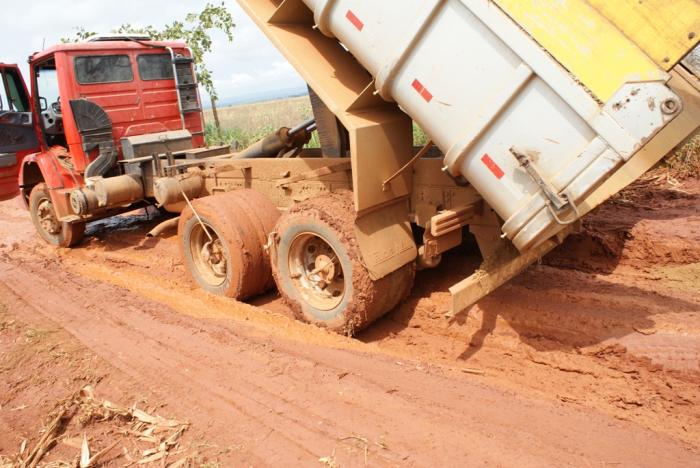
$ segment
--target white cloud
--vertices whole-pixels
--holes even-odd
[[[250,83],[255,81],[255,78],[251,75],[247,73],[234,73],[228,83],[233,86],[239,86],[246,85]]]
[[[263,76],[269,77],[292,78],[298,75],[289,62],[285,61],[277,61],[272,63],[269,69],[263,72]]]
[[[61,37],[72,36],[77,26],[82,26],[89,30],[107,32],[124,23],[130,23],[136,26],[148,24],[159,26],[183,18],[188,12],[200,10],[206,5],[206,0],[175,2],[171,0],[121,0],[117,2],[110,0],[33,0],[28,2],[4,1],[0,18],[0,62],[21,64],[23,73],[27,76],[26,58],[34,52],[58,43]],[[236,26],[232,43],[220,32],[212,33],[214,48],[207,57],[207,64],[211,70],[222,102],[235,100],[239,97],[255,94],[268,94],[276,90],[285,90],[303,87],[303,82],[293,69],[258,29],[235,1],[227,0],[226,5],[233,15]]]

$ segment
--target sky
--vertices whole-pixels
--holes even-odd
[[[91,31],[108,32],[122,24],[129,23],[137,27],[151,24],[156,27],[184,18],[187,13],[200,11],[207,2],[203,0],[174,1],[170,0],[29,0],[20,1],[0,0],[2,11],[0,18],[0,62],[19,64],[26,79],[28,72],[27,57],[32,53],[60,42],[60,38],[74,35],[77,26],[82,26]],[[219,95],[221,104],[253,100],[304,91],[304,82],[284,58],[265,37],[234,0],[225,0],[225,4],[234,17],[234,41],[230,43],[223,33],[216,31],[212,33],[213,49],[206,58],[206,62],[212,72]],[[205,102],[209,99],[202,93]]]

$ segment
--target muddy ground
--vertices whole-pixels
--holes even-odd
[[[468,246],[446,259],[437,270],[419,272],[413,294],[406,303],[353,340],[293,321],[276,293],[255,299],[251,305],[209,296],[190,284],[178,255],[177,236],[146,240],[144,234],[160,220],[141,212],[91,225],[86,240],[74,250],[53,249],[39,240],[18,200],[0,203],[0,455],[0,465],[27,459],[45,434],[47,450],[40,463],[75,463],[84,443],[108,465],[122,466],[146,460],[161,466],[301,465],[310,466],[436,466],[479,465],[512,466],[700,466],[700,180],[691,179],[679,186],[658,182],[618,196],[586,219],[584,230],[547,258],[449,324],[443,317],[449,302],[448,287],[473,269],[479,260]],[[165,418],[178,424],[164,428],[137,418]],[[88,384],[95,390],[91,400],[78,392]]]

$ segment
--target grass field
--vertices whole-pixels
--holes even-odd
[[[244,148],[281,127],[292,127],[314,116],[308,96],[291,98],[225,107],[218,110],[221,127],[220,132],[215,128],[212,111],[207,109],[204,114],[206,125],[206,137],[208,145],[231,145],[235,148]],[[414,145],[423,146],[428,140],[427,135],[414,123]],[[315,132],[308,147],[321,147]]]
[[[206,135],[208,144],[222,144],[231,145],[235,148],[244,148],[281,127],[292,127],[312,117],[311,105],[308,96],[291,98],[225,107],[218,110],[221,127],[221,131],[217,133],[211,110],[205,111]]]

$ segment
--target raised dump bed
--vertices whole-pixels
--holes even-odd
[[[479,269],[450,288],[453,315],[469,307],[560,244],[578,219],[636,179],[699,128],[700,118],[700,83],[695,69],[684,59],[700,41],[700,8],[696,0],[663,1],[543,0],[238,0],[243,8],[309,84],[323,147],[350,159],[357,237],[364,264],[375,282],[417,258],[419,267],[438,265],[441,254],[461,243],[461,227],[468,226],[484,259]],[[411,119],[419,124],[443,153],[442,170],[453,179],[454,187],[440,191],[430,189],[435,174],[424,171],[409,149]],[[425,229],[422,242],[413,250],[403,218]],[[478,196],[469,201],[454,202],[453,188],[467,186]]]
[[[344,0],[304,0],[321,32],[337,38],[374,77],[377,91],[386,100],[394,100],[425,130],[445,154],[445,166],[453,176],[465,176],[504,221],[503,232],[521,252],[544,241],[563,226],[578,218],[577,204],[680,112],[683,102],[666,86],[669,76],[665,69],[654,61],[599,10],[586,1],[547,2],[469,1],[384,0],[380,2]],[[690,4],[691,25],[684,21],[664,37],[683,36],[687,47],[693,45],[686,27],[697,27],[698,9],[696,2],[677,2]]]

